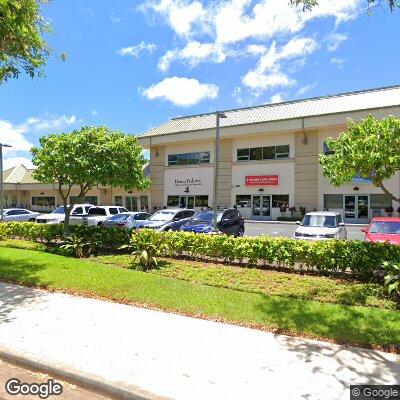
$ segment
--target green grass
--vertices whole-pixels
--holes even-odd
[[[166,260],[162,267],[151,271],[151,273],[167,277],[211,286],[228,288],[248,292],[282,296],[300,299],[351,305],[359,305],[392,309],[396,309],[396,303],[387,298],[385,288],[378,284],[353,282],[345,280],[319,276],[302,275],[293,273],[287,273],[251,268],[246,268],[199,262],[194,262],[183,260]],[[127,255],[116,255],[112,256],[99,256],[92,259],[100,262],[127,268],[130,264],[131,257]]]
[[[87,260],[79,260],[36,251],[7,248],[0,248],[0,280],[27,285],[102,297],[118,301],[152,305],[164,309],[191,315],[202,315],[213,318],[271,329],[289,333],[322,338],[329,338],[337,341],[361,345],[370,345],[388,348],[400,345],[400,315],[398,311],[372,307],[350,306],[257,293],[253,293],[193,283],[162,276],[152,273],[145,273],[106,265]]]

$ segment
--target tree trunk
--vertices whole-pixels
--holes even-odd
[[[71,206],[68,206],[67,202],[67,198],[63,198],[63,203],[65,212],[64,229],[64,236],[67,237],[69,236],[70,232],[70,220]]]
[[[399,198],[395,196],[390,192],[388,190],[383,184],[382,181],[377,181],[376,183],[374,182],[377,187],[381,188],[382,191],[389,197],[393,200],[399,203],[400,203],[400,198]]]

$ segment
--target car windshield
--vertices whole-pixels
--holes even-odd
[[[302,226],[307,227],[318,227],[331,228],[335,228],[336,226],[336,220],[335,216],[331,215],[305,215],[304,220],[303,218]]]
[[[171,221],[176,213],[175,211],[159,211],[155,213],[148,219],[151,221]]]
[[[195,221],[208,222],[212,222],[214,217],[214,212],[212,211],[208,211],[204,212],[200,212],[194,215],[193,220]],[[222,213],[218,213],[217,217],[217,221],[220,221],[222,216]]]
[[[393,222],[387,221],[375,221],[377,222],[372,222],[370,227],[369,232],[375,234],[400,234],[400,222],[394,221]]]
[[[58,207],[51,213],[58,214],[65,214],[64,207],[62,206]]]
[[[126,213],[120,213],[122,214],[118,214],[111,216],[113,217],[108,218],[109,221],[121,220],[125,220],[131,215]]]

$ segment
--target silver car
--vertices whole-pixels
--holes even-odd
[[[5,222],[34,222],[36,219],[40,214],[41,213],[31,211],[26,209],[18,208],[9,208],[3,210],[3,217]]]
[[[131,229],[135,229],[139,221],[147,220],[151,214],[144,212],[124,212],[119,214],[113,215],[108,218],[103,222],[103,226],[108,228],[117,227]]]

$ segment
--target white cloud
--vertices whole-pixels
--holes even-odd
[[[283,101],[284,101],[283,96],[281,93],[277,93],[272,96],[271,95],[270,102],[273,103],[279,103]]]
[[[333,52],[337,50],[342,43],[348,39],[348,35],[347,34],[335,33],[331,33],[327,38],[327,49],[329,52]]]
[[[8,121],[0,120],[0,143],[7,144],[13,146],[10,148],[4,148],[3,151],[5,155],[10,153],[14,153],[19,151],[23,151],[28,152],[34,145],[26,139],[24,135],[27,130],[26,126],[24,125],[15,126]]]
[[[73,115],[69,116],[64,115],[58,116],[50,115],[46,115],[42,118],[32,117],[27,119],[26,122],[21,125],[25,131],[29,130],[34,131],[44,131],[54,129],[62,129],[77,122],[77,118]]]
[[[147,43],[143,41],[142,41],[137,45],[121,48],[118,52],[118,54],[122,56],[129,56],[138,57],[142,51],[147,51],[151,53],[155,50],[157,46],[155,44],[151,43]]]
[[[174,0],[150,0],[145,3],[142,3],[138,8],[142,11],[146,12],[153,11],[161,15],[165,19],[176,34],[185,36],[190,34],[194,24],[201,21],[205,15],[205,11],[200,1]]]
[[[31,159],[26,157],[10,157],[4,159],[3,164],[5,170],[19,165],[22,164],[26,167],[29,168],[34,168],[34,166]]]
[[[309,91],[313,89],[316,85],[315,82],[314,84],[310,84],[303,86],[299,88],[296,94],[297,96],[301,96],[305,94]]]
[[[215,63],[221,63],[225,61],[226,57],[221,47],[212,43],[201,43],[196,41],[192,41],[187,43],[185,47],[181,49],[170,50],[160,58],[159,62],[158,67],[161,71],[167,71],[169,68],[172,61],[177,59],[186,61],[192,68],[201,62],[207,61],[211,61]]]
[[[253,89],[264,90],[275,87],[285,87],[294,85],[296,81],[288,76],[282,69],[281,61],[292,59],[298,57],[303,57],[315,51],[317,47],[316,41],[311,38],[301,38],[295,37],[288,42],[278,50],[275,42],[273,42],[268,52],[261,57],[257,66],[254,70],[250,70],[242,79],[242,83],[246,86]]]
[[[342,66],[343,68],[344,60],[345,59],[335,57],[333,58],[331,58],[330,63],[333,64],[338,65],[340,69]]]
[[[252,44],[247,47],[247,51],[249,54],[256,55],[264,54],[266,50],[266,47],[263,45],[256,44]]]
[[[219,89],[216,85],[201,83],[197,80],[183,77],[175,77],[166,78],[162,81],[147,88],[142,90],[143,95],[150,100],[159,99],[166,100],[177,106],[188,107],[196,104],[205,99],[215,99],[218,95]]]

